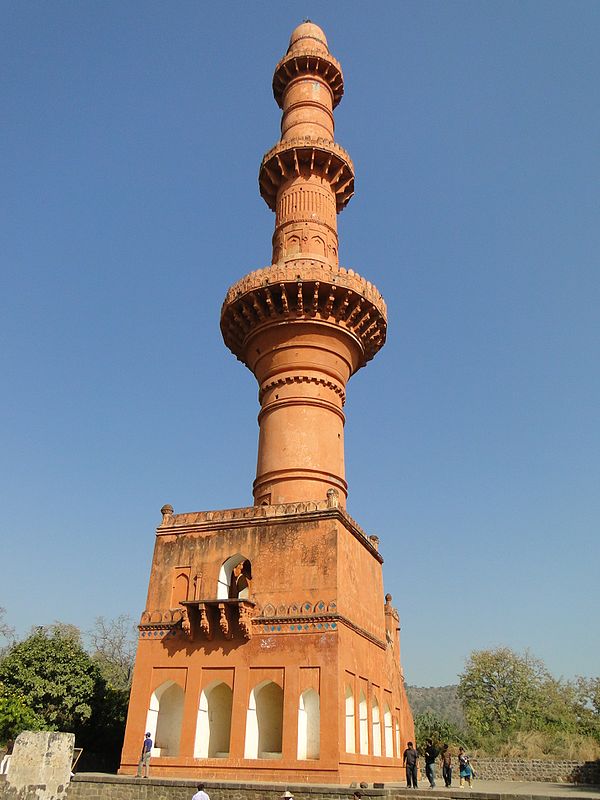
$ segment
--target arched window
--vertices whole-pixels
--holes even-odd
[[[355,730],[355,718],[354,697],[352,689],[350,686],[346,686],[345,693],[345,726],[346,752],[351,753],[356,753]]]
[[[281,758],[282,750],[283,702],[283,690],[279,685],[271,681],[266,680],[256,686],[250,693],[246,724],[245,759],[269,759]]]
[[[232,690],[226,683],[218,681],[214,681],[202,691],[199,705],[194,752],[194,758],[225,758],[229,756],[232,706]]]
[[[396,752],[396,757],[399,758],[402,751],[401,746],[400,732],[400,728],[398,720],[396,718],[395,723],[395,730]],[[397,715],[399,712],[397,709],[396,711]]]
[[[373,754],[376,756],[381,756],[382,752],[381,745],[381,733],[380,710],[377,698],[374,695],[373,699],[372,712],[372,727],[373,749]]]
[[[320,755],[320,702],[318,693],[312,689],[308,689],[300,696],[298,718],[298,760],[314,759],[318,759]]]
[[[364,694],[361,690],[359,697],[359,750],[360,754],[368,754],[368,725],[367,702]]]
[[[182,688],[173,681],[169,680],[162,684],[152,693],[146,721],[146,730],[151,733],[154,744],[152,756],[175,756],[179,754],[179,747],[183,714],[184,692]]]
[[[228,558],[222,565],[220,569],[217,588],[217,599],[242,598],[246,598],[249,596],[250,586],[252,576],[251,571],[251,563],[243,554],[237,553]]]
[[[392,715],[388,704],[386,703],[384,707],[384,729],[385,751],[385,757],[393,757],[394,754],[393,749],[393,736]]]

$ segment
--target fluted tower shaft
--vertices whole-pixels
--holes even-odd
[[[348,155],[334,140],[334,110],[344,92],[341,65],[331,56],[323,30],[308,21],[294,30],[287,53],[277,65],[273,80],[274,97],[282,110],[281,139],[262,159],[259,176],[260,193],[275,214],[272,266],[249,274],[229,290],[222,308],[221,327],[226,344],[253,372],[259,384],[260,425],[257,470],[253,491],[255,505],[324,499],[327,493],[344,506],[347,495],[344,462],[344,402],[347,379],[382,347],[386,332],[386,307],[376,288],[352,271],[338,266],[337,214],[344,208],[354,192],[354,168]]]

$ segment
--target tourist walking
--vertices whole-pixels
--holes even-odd
[[[202,782],[197,785],[197,792],[193,795],[192,800],[210,800],[209,796],[205,790],[205,786]]]
[[[137,777],[149,777],[149,770],[151,754],[153,743],[150,732],[146,732],[143,743],[139,763],[138,761]]]
[[[418,783],[417,779],[418,773],[418,755],[417,751],[414,747],[412,742],[409,741],[403,755],[403,764],[406,769],[407,788],[418,788]]]
[[[425,758],[425,773],[430,785],[430,788],[435,788],[435,762],[438,756],[439,752],[435,747],[431,738],[426,739],[426,746],[424,754]]]
[[[446,787],[450,787],[452,779],[452,756],[448,744],[445,743],[442,748],[441,752],[442,764],[442,774],[444,781]]]
[[[472,769],[470,765],[469,758],[462,746],[459,749],[458,757],[460,773],[460,787],[464,788],[464,782],[466,779],[468,787],[472,789]]]

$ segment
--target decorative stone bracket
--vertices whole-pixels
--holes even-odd
[[[188,638],[193,639],[199,636],[209,641],[213,639],[218,629],[226,640],[232,640],[237,634],[247,641],[251,636],[251,620],[254,613],[255,603],[247,599],[208,599],[182,602],[187,623],[181,625]]]

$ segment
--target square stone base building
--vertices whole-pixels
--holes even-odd
[[[343,74],[320,27],[307,21],[293,31],[288,51],[274,70],[273,93],[282,110],[281,139],[264,157],[259,172],[260,193],[275,214],[272,265],[248,274],[228,290],[222,309],[221,328],[226,346],[257,376],[260,403],[258,460],[252,507],[178,514],[167,504],[158,528],[146,607],[139,625],[140,634],[120,773],[135,774],[145,731],[152,735],[151,775],[218,780],[336,783],[400,780],[403,748],[415,735],[400,664],[399,617],[384,589],[378,537],[368,536],[346,512],[347,486],[344,475],[344,404],[347,381],[385,344],[386,306],[375,286],[338,263],[337,215],[354,194],[354,168],[349,156],[334,140],[333,110],[343,95]]]

